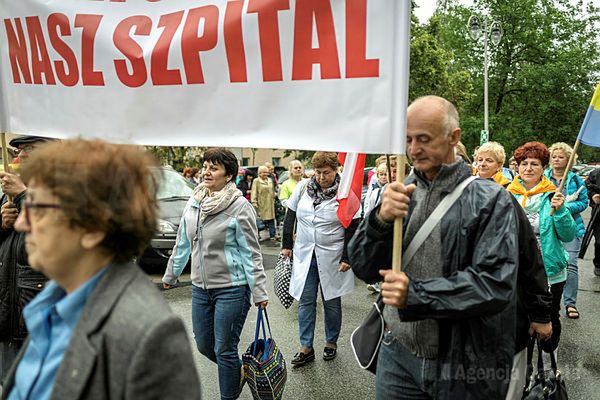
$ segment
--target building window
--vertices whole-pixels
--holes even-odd
[[[243,157],[242,160],[242,165],[247,166],[249,165],[250,159],[249,157]]]
[[[273,166],[278,166],[280,165],[281,157],[272,157],[272,162]]]

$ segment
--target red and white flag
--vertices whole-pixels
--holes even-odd
[[[361,200],[363,179],[366,154],[362,153],[339,153],[338,158],[340,162],[344,167],[338,191],[337,198],[339,205],[337,212],[338,218],[343,226],[347,228],[356,214],[359,210],[361,205]]]

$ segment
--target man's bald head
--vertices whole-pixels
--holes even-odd
[[[443,164],[452,164],[455,160],[454,148],[460,140],[460,132],[457,109],[447,100],[437,96],[427,96],[416,99],[407,109],[407,153],[411,159],[415,169],[422,172],[429,180],[433,180]]]
[[[459,116],[455,106],[449,101],[441,97],[433,95],[429,95],[420,97],[414,100],[408,108],[408,113],[410,114],[412,108],[413,111],[426,112],[434,114],[439,114],[439,118],[443,118],[442,123],[444,128],[444,132],[447,137],[451,132],[460,127],[460,123]]]

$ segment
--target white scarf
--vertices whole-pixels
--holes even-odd
[[[238,190],[232,180],[226,184],[224,188],[219,191],[209,194],[208,190],[203,183],[196,187],[193,195],[195,199],[200,205],[199,225],[203,223],[207,216],[216,214],[228,208],[237,198],[242,196],[242,192]]]

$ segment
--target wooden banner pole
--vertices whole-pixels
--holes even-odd
[[[6,134],[7,133],[4,132],[0,133],[0,138],[2,149],[2,153],[4,172],[10,172],[9,167],[8,156],[9,158],[8,151],[8,150],[6,142]],[[14,201],[13,200],[12,196],[8,195],[7,195],[9,203],[10,202]]]
[[[392,270],[395,272],[400,272],[402,268],[401,267],[402,252],[403,230],[403,218],[396,218],[394,224],[393,248],[392,261]],[[402,154],[397,156],[396,157],[397,164],[396,167],[396,181],[402,183],[404,182],[405,177],[406,155]]]

